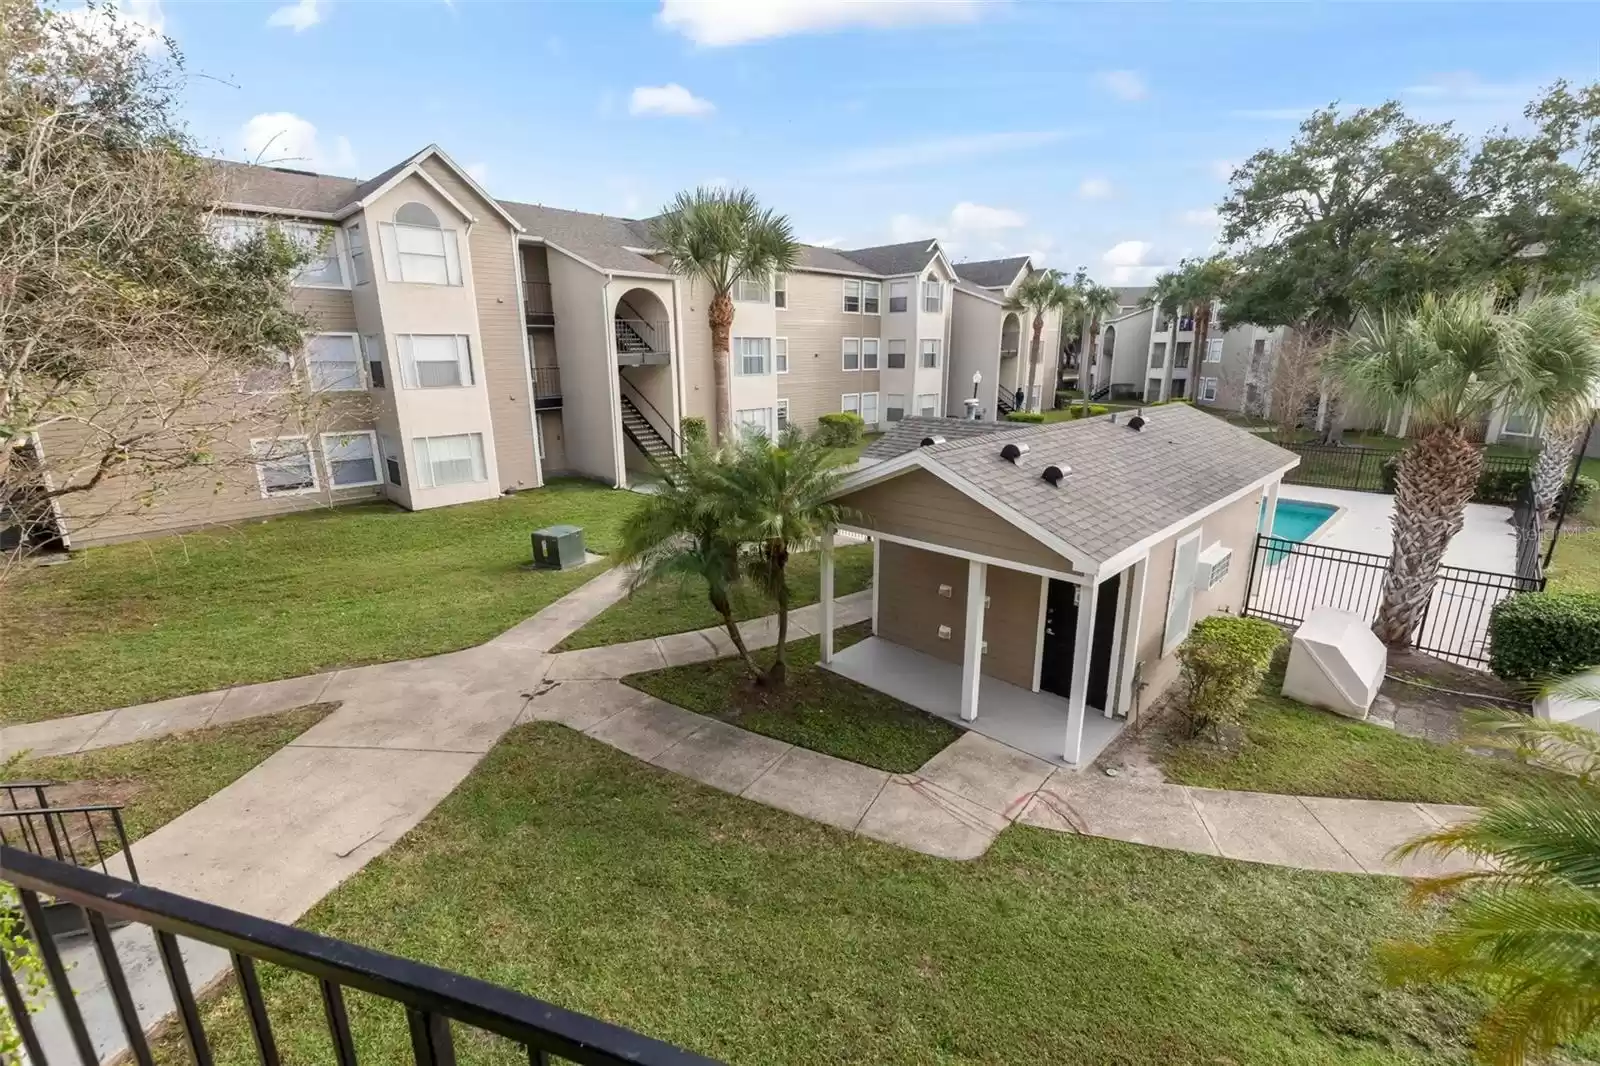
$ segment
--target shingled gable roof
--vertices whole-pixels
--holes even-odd
[[[840,254],[847,259],[866,267],[868,271],[885,276],[896,276],[920,272],[940,253],[936,239],[925,239],[912,242],[850,250],[841,250]]]
[[[1002,289],[1010,285],[1024,268],[1030,264],[1030,257],[1024,255],[1014,257],[983,261],[955,263],[953,268],[961,279],[982,288]]]
[[[1128,426],[1130,413],[1003,431],[908,451],[896,458],[855,470],[844,480],[841,495],[914,469],[928,470],[1018,526],[1089,571],[1173,533],[1199,516],[1272,480],[1298,463],[1298,457],[1255,435],[1182,403],[1147,409],[1142,431]],[[1058,487],[1044,481],[1040,474],[1048,464],[1072,468]],[[1015,464],[1000,457],[1002,444],[1027,443],[1029,451]]]
[[[928,437],[942,437],[946,442],[1021,430],[1029,428],[1023,424],[940,417],[913,416],[891,423],[891,428],[864,450],[860,458],[865,461],[881,461],[891,459],[920,447],[922,440]]]

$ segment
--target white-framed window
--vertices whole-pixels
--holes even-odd
[[[937,368],[939,364],[941,342],[937,339],[926,339],[921,342],[920,363],[921,368]]]
[[[255,395],[269,395],[290,391],[295,385],[293,360],[287,353],[271,352],[264,356],[263,363],[240,373],[237,380],[237,388],[240,393]]]
[[[440,285],[462,285],[462,276],[456,230],[442,227],[435,212],[424,204],[415,201],[404,204],[396,211],[393,222],[380,224],[380,234],[387,278],[393,282]]]
[[[942,311],[942,295],[943,287],[942,282],[932,277],[923,282],[923,311],[931,313],[936,313]]]
[[[938,403],[939,398],[937,393],[931,394],[918,394],[917,399],[917,408],[919,416],[928,417],[933,417],[937,415]]]
[[[287,236],[313,257],[295,273],[293,284],[298,287],[321,288],[348,288],[341,255],[337,228],[296,222],[283,223],[283,229]]]
[[[1208,338],[1203,362],[1210,363],[1221,362],[1223,354],[1224,338]]]
[[[370,284],[372,278],[371,262],[366,243],[365,230],[361,222],[355,222],[346,226],[344,232],[350,259],[354,285]]]
[[[1198,381],[1197,399],[1203,402],[1212,402],[1217,399],[1218,379],[1214,377],[1201,377]]]
[[[735,287],[734,299],[738,302],[767,303],[771,300],[767,279],[741,277]]]
[[[885,420],[891,422],[902,420],[905,415],[905,394],[885,394],[884,399],[884,408]]]
[[[1527,438],[1537,435],[1539,419],[1537,410],[1526,407],[1513,407],[1507,410],[1500,432],[1502,436]]]
[[[344,432],[329,432],[321,434],[321,446],[330,484],[333,488],[347,488],[373,486],[381,483],[379,470],[376,433],[370,431],[348,431]]]
[[[789,374],[788,342],[787,338],[780,337],[773,340],[773,351],[775,372],[779,374]]]
[[[868,314],[880,314],[881,283],[877,281],[862,281],[862,312]]]
[[[863,392],[860,398],[860,415],[867,426],[875,426],[880,420],[879,408],[879,394],[875,392]]]
[[[886,362],[887,369],[903,369],[906,365],[906,355],[907,345],[905,339],[892,339],[887,341]]]
[[[775,274],[773,289],[773,302],[776,309],[787,309],[787,277],[784,273]]]
[[[842,395],[840,409],[842,413],[852,413],[859,414],[861,397],[860,393],[848,393]]]
[[[361,339],[367,364],[369,382],[372,388],[387,388],[386,365],[384,355],[384,339],[382,334],[364,334]]]
[[[772,420],[773,412],[771,408],[757,408],[753,409],[739,409],[734,412],[734,421],[742,438],[747,439],[760,435],[770,437],[772,433]]]
[[[879,370],[879,356],[880,342],[878,338],[861,338],[861,366],[863,370]]]
[[[861,367],[861,342],[859,338],[843,338],[842,343],[842,370],[847,371],[858,371]]]
[[[383,456],[386,478],[393,485],[400,486],[403,482],[403,453],[392,438],[385,434],[379,436],[379,446]]]
[[[214,216],[209,223],[209,229],[213,239],[223,248],[231,250],[255,238],[264,232],[266,225],[265,220],[255,217],[233,216]]]
[[[843,282],[843,311],[847,313],[859,313],[861,309],[861,292],[862,284],[859,279],[846,278]]]
[[[771,339],[763,337],[735,337],[733,341],[733,349],[734,373],[743,376],[765,375],[770,372]]]
[[[1150,369],[1161,369],[1165,366],[1166,348],[1166,342],[1157,342],[1152,346],[1150,360]]]
[[[309,438],[302,435],[268,439],[252,439],[250,443],[262,497],[298,495],[316,492],[320,487],[316,466],[312,456]]]
[[[321,392],[342,391],[362,391],[365,387],[362,369],[362,356],[360,338],[354,333],[325,333],[311,336],[307,341],[305,355],[309,382],[313,391]]]
[[[414,460],[420,485],[424,487],[438,487],[483,482],[487,480],[482,433],[449,435],[413,438]]]
[[[790,401],[786,398],[778,398],[776,402],[775,414],[777,432],[781,434],[790,426]]]
[[[402,373],[402,381],[405,388],[443,388],[468,387],[475,383],[468,336],[458,335],[398,334],[396,338]]]
[[[1179,538],[1174,548],[1173,567],[1162,647],[1162,657],[1170,655],[1191,631],[1196,574],[1202,530],[1197,530]]]
[[[910,287],[910,281],[890,281],[889,296],[889,312],[894,313],[902,313],[907,311]]]

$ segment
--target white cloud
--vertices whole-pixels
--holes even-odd
[[[1208,168],[1212,175],[1219,180],[1224,181],[1230,180],[1233,172],[1239,164],[1231,160],[1221,159],[1210,161]]]
[[[1026,218],[1016,210],[988,206],[969,202],[960,202],[951,210],[948,228],[957,233],[990,233],[1000,230],[1020,228],[1026,224]]]
[[[1087,200],[1104,199],[1111,197],[1114,191],[1113,185],[1108,179],[1099,177],[1086,178],[1079,184],[1078,191],[1079,197]]]
[[[1281,108],[1236,109],[1229,112],[1230,117],[1274,121],[1300,121],[1310,116],[1317,109],[1313,107],[1286,107]]]
[[[72,29],[81,32],[103,44],[121,43],[124,38],[136,44],[144,51],[154,51],[162,47],[165,19],[160,0],[113,0],[109,4],[93,7],[84,7],[61,10],[59,15]],[[119,38],[117,34],[118,29],[127,36]]]
[[[891,216],[888,227],[891,241],[905,242],[930,238],[939,240],[949,254],[976,253],[986,256],[1004,251],[1008,245],[1015,242],[1015,231],[1027,226],[1027,218],[1016,210],[964,201],[956,204],[945,218],[932,220],[904,213]]]
[[[1149,88],[1140,72],[1132,70],[1108,70],[1098,72],[1095,76],[1096,83],[1104,90],[1124,101],[1136,101],[1144,99],[1149,95]]]
[[[716,109],[709,100],[697,97],[684,87],[674,82],[660,86],[640,86],[632,90],[629,103],[629,114],[636,116],[647,116],[694,117],[709,114]]]
[[[287,27],[299,34],[323,21],[324,13],[322,0],[295,0],[295,2],[278,8],[268,16],[267,25],[273,27]]]
[[[279,112],[256,114],[242,126],[238,136],[240,152],[245,159],[267,165],[281,165],[324,172],[348,174],[356,170],[355,156],[348,138],[341,135],[325,141],[313,123],[293,113]]]
[[[883,29],[923,24],[958,24],[976,21],[984,5],[978,0],[663,0],[656,22],[704,47],[720,47],[800,34],[829,32],[856,26]]]
[[[833,169],[843,173],[867,173],[946,163],[962,158],[1035,148],[1057,142],[1068,136],[1066,131],[1003,132],[932,138],[853,151],[840,158]]]
[[[1208,207],[1183,211],[1178,218],[1183,225],[1201,227],[1214,227],[1220,224],[1220,217],[1216,209]]]
[[[490,168],[489,163],[480,161],[468,164],[464,167],[467,174],[480,184],[485,183],[488,179]]]
[[[1161,259],[1150,242],[1139,240],[1125,240],[1106,250],[1101,257],[1101,262],[1110,269],[1110,282],[1114,284],[1142,284],[1150,281],[1167,266]]]
[[[1456,71],[1436,75],[1426,82],[1406,87],[1402,90],[1405,95],[1427,99],[1472,102],[1524,101],[1532,95],[1533,87],[1526,83],[1509,82],[1497,83],[1484,81],[1475,71]]]

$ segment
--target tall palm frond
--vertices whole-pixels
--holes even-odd
[[[1570,294],[1541,296],[1515,315],[1523,369],[1510,402],[1541,416],[1540,451],[1532,471],[1534,500],[1542,515],[1549,515],[1557,502],[1594,408],[1600,405],[1600,316],[1600,297],[1590,309]]]
[[[1042,335],[1046,316],[1055,311],[1061,311],[1064,319],[1081,305],[1073,289],[1062,282],[1059,274],[1052,269],[1034,273],[1020,283],[1015,294],[1006,301],[1005,309],[1031,316],[1031,335],[1028,382],[1025,402],[1031,405],[1035,394],[1042,349]]]

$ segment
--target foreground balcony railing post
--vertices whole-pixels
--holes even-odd
[[[132,1058],[143,1066],[153,1062],[107,920],[142,924],[152,931],[190,1058],[199,1066],[211,1066],[212,1049],[180,949],[179,936],[229,951],[257,1057],[262,1066],[277,1066],[280,1057],[256,971],[256,962],[268,962],[318,979],[329,1036],[340,1066],[357,1063],[357,1049],[345,1004],[345,990],[352,989],[397,1003],[406,1010],[413,1060],[421,1066],[453,1066],[452,1022],[496,1034],[523,1048],[532,1064],[567,1061],[596,1066],[718,1066],[713,1061],[618,1026],[479,980],[36,855],[8,846],[0,846],[0,877],[17,888],[26,919],[72,1045],[70,1049],[46,1049],[40,1041],[14,974],[0,955],[0,988],[32,1066],[92,1065],[101,1061],[55,940],[45,931],[42,895],[83,908]]]

